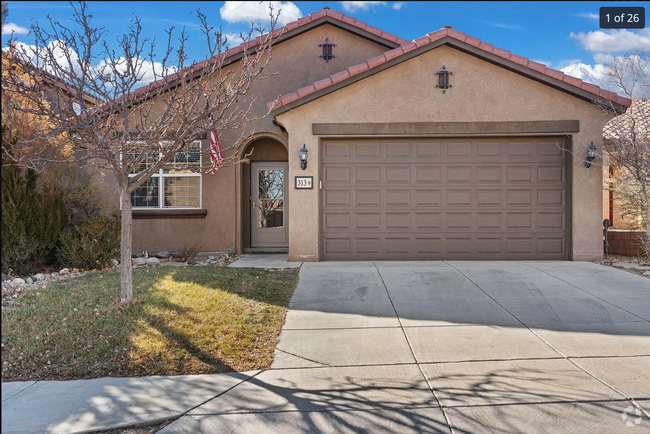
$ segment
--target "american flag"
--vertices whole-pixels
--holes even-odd
[[[210,150],[211,168],[210,173],[214,174],[218,168],[222,165],[224,160],[221,147],[216,129],[214,129],[214,120],[211,112],[208,117],[211,129],[210,134]],[[207,100],[206,103],[207,106]]]

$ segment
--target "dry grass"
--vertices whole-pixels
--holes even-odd
[[[161,267],[134,270],[134,303],[126,306],[119,305],[119,274],[117,270],[93,273],[73,280],[55,283],[44,290],[23,294],[12,307],[2,311],[2,381],[89,378],[104,376],[132,376],[218,373],[269,368],[278,336],[286,314],[286,308],[297,283],[297,270],[236,269],[213,267]]]

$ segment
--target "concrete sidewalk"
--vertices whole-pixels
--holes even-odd
[[[220,395],[244,381],[248,380],[260,371],[237,373],[166,377],[157,376],[138,378],[108,378],[68,381],[50,381],[2,383],[2,433],[78,433],[174,419],[201,404]]]

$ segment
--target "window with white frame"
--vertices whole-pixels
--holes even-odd
[[[131,193],[131,201],[134,209],[143,208],[201,208],[201,187],[202,182],[201,169],[202,165],[201,154],[201,141],[195,141],[173,157],[156,173]],[[149,167],[153,166],[158,159],[162,157],[162,153],[148,152],[145,158],[134,167],[133,176]],[[131,161],[135,161],[136,153],[128,155]],[[167,148],[164,141],[162,147]]]

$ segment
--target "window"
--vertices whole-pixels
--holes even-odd
[[[201,142],[195,141],[183,151],[178,153],[156,173],[132,192],[131,200],[133,208],[201,208],[201,186],[202,182],[201,171]],[[154,165],[157,160],[162,157],[162,153],[153,152],[147,152],[147,155],[134,169],[134,175]],[[135,153],[128,155],[131,161],[135,160]],[[164,141],[161,145],[166,148]]]

